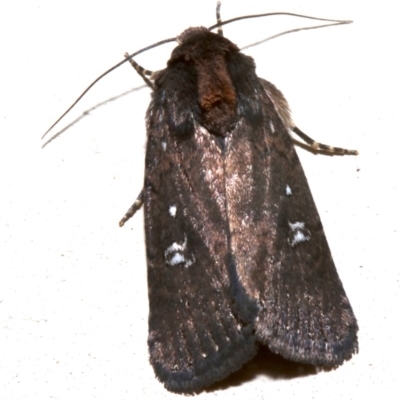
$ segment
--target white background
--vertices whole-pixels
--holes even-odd
[[[42,150],[40,136],[95,77],[123,58],[124,51],[132,52],[162,39],[175,36],[189,26],[215,24],[215,0],[187,1],[35,1],[2,2],[0,6],[1,67],[0,82],[0,399],[108,399],[173,398],[155,378],[147,356],[147,283],[142,210],[122,230],[117,223],[142,188],[145,135],[144,117],[151,91],[145,87],[91,112]],[[331,145],[359,149],[358,157],[329,157],[298,150],[325,228],[337,268],[359,322],[360,353],[335,371],[312,374],[293,371],[284,363],[275,367],[259,358],[219,386],[200,394],[197,398],[324,399],[395,399],[398,393],[399,324],[399,195],[398,164],[399,108],[398,13],[394,2],[324,1],[225,1],[222,5],[222,19],[259,12],[284,11],[355,21],[350,25],[292,34],[245,50],[256,59],[258,75],[273,82],[284,93],[291,106],[296,124],[314,139]],[[60,125],[60,129],[97,104],[127,90],[144,86],[130,66],[124,66],[100,82]],[[311,24],[305,20],[281,17],[241,22],[224,27],[225,36],[242,47],[287,29]],[[166,45],[137,58],[147,69],[163,69],[174,45]]]

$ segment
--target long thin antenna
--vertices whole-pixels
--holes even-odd
[[[233,18],[225,21],[220,21],[220,3],[218,2],[216,11],[217,15],[217,23],[207,29],[212,30],[218,27],[218,33],[222,35],[222,26],[240,20],[270,16],[283,15],[299,17],[308,19],[328,22],[332,22],[332,24],[318,26],[319,27],[353,23],[349,20],[335,20],[308,16],[299,14],[283,12],[279,12],[259,14],[250,15]],[[126,62],[127,62],[137,55],[160,45],[175,41],[177,38],[169,38],[156,43],[141,49],[130,55],[106,71],[93,81],[72,104],[50,127],[44,134],[42,139],[60,122],[91,88],[100,80],[105,76]],[[311,27],[309,28],[301,28],[285,32],[274,36],[268,39],[292,32],[309,29],[315,29],[318,27]]]
[[[264,39],[245,46],[240,48],[240,50],[245,50],[271,40],[288,34],[306,30],[310,30],[322,28],[327,27],[331,27],[339,25],[351,23],[349,21],[346,21],[342,22],[334,23],[318,25],[309,27],[305,27],[288,30],[271,36]]]
[[[255,14],[251,15],[243,16],[230,19],[225,21],[219,22],[215,24],[208,28],[208,30],[212,30],[221,26],[224,25],[241,20],[248,19],[270,16],[283,15],[299,17],[308,19],[321,21],[332,22],[343,24],[348,24],[353,22],[350,20],[335,20],[322,18],[314,17],[309,16],[300,14],[283,12],[274,12],[272,13]]]
[[[217,2],[216,13],[217,24],[218,28],[217,33],[221,36],[223,36],[223,31],[221,27],[221,15],[220,11],[221,7],[221,2],[219,1]]]
[[[106,71],[93,81],[82,93],[64,113],[58,118],[44,134],[41,139],[43,139],[55,125],[57,125],[69,112],[80,100],[94,85],[105,76],[117,68],[137,55],[143,52],[163,44],[171,42],[177,40],[174,38],[169,38],[171,39],[166,39],[158,42],[152,45],[146,47],[128,56],[123,60],[118,63]]]

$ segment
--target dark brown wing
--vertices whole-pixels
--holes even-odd
[[[176,91],[171,82],[185,82],[184,75],[171,69],[165,72],[168,85],[163,85],[163,76],[157,81],[161,88],[155,95],[147,115],[148,131],[144,201],[150,311],[149,322],[149,339],[150,359],[158,377],[168,389],[180,392],[189,392],[199,389],[225,377],[254,356],[256,348],[253,324],[256,313],[255,302],[242,296],[243,303],[239,308],[235,300],[240,290],[235,267],[229,255],[229,238],[225,197],[223,153],[218,139],[196,124],[193,110],[187,105],[192,103],[185,97],[175,98]],[[247,302],[248,310],[242,306]],[[179,122],[175,116],[182,116]]]
[[[226,155],[227,197],[232,251],[236,261],[238,275],[249,296],[258,302],[259,312],[256,321],[257,338],[272,350],[292,360],[326,366],[339,365],[357,350],[357,323],[332,259],[323,228],[304,173],[287,130],[277,112],[276,103],[282,104],[279,91],[271,92],[272,85],[259,81],[267,90],[263,95],[257,94],[258,103],[263,105],[264,122],[254,124],[248,119],[242,120],[241,129],[233,131],[228,140]]]
[[[225,377],[251,358],[256,350],[255,337],[274,351],[292,360],[324,365],[339,365],[357,350],[357,323],[335,268],[316,207],[287,129],[291,124],[287,103],[275,87],[256,77],[254,60],[241,54],[231,42],[202,28],[194,28],[184,32],[180,45],[174,50],[165,70],[157,74],[153,99],[147,115],[148,136],[144,200],[150,310],[149,325],[149,345],[151,362],[158,377],[169,390],[184,392],[194,391]]]

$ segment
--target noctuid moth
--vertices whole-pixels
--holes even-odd
[[[318,144],[303,133],[292,122],[287,101],[274,85],[256,75],[254,59],[240,52],[238,47],[222,35],[221,22],[217,6],[217,25],[210,28],[189,28],[176,38],[178,45],[173,51],[165,69],[152,73],[131,62],[153,90],[151,101],[146,115],[147,135],[144,187],[138,198],[121,221],[122,226],[144,203],[150,313],[148,342],[151,363],[158,378],[169,391],[194,392],[224,378],[253,358],[260,344],[290,360],[322,366],[332,367],[340,365],[358,351],[357,322],[336,270],[316,207],[289,132],[295,132],[313,148],[333,153],[354,154],[358,152]],[[218,27],[218,33],[209,32]]]

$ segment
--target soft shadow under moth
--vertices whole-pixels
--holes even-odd
[[[354,154],[358,152],[318,144],[299,130],[292,121],[286,99],[274,85],[256,75],[254,59],[240,52],[238,47],[223,36],[221,26],[229,21],[221,22],[217,6],[217,25],[210,28],[189,28],[176,38],[177,44],[165,69],[152,73],[131,62],[154,91],[146,116],[147,136],[144,187],[138,198],[120,223],[122,225],[144,204],[150,313],[148,343],[151,363],[158,378],[168,390],[176,392],[194,392],[226,377],[254,357],[261,344],[290,360],[326,367],[338,366],[358,351],[357,322],[336,270],[318,213],[289,132],[295,132],[313,148],[333,153]],[[218,27],[218,35],[209,31]]]

